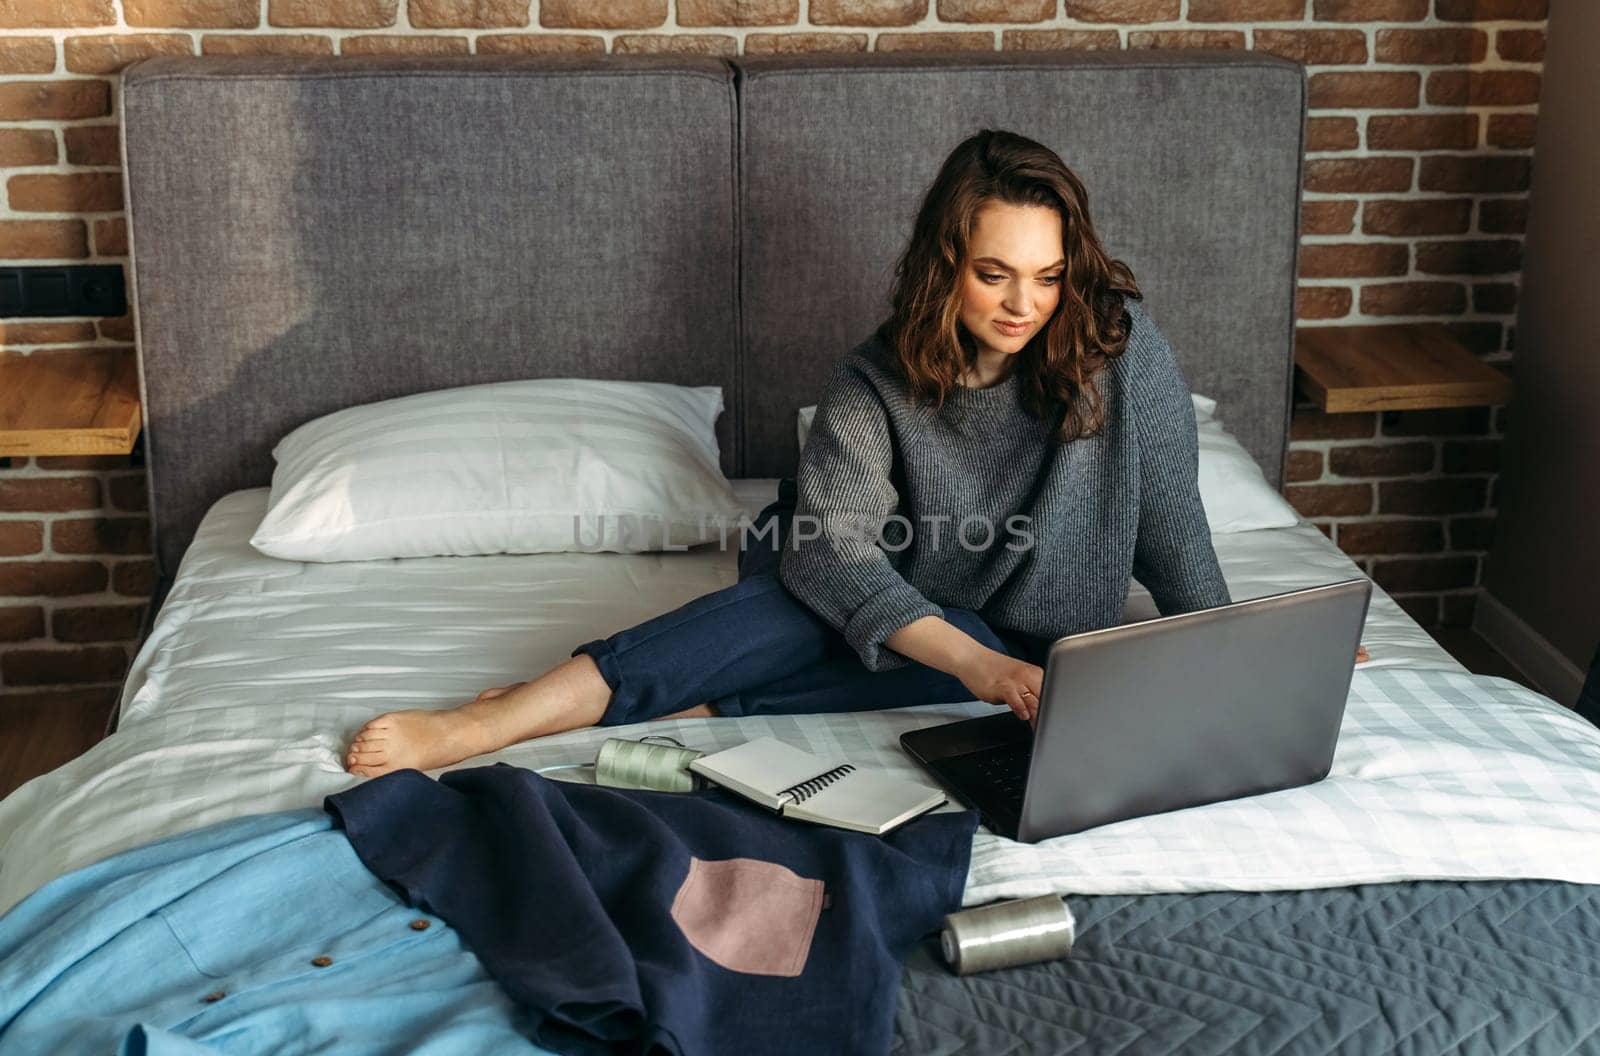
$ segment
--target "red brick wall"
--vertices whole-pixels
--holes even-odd
[[[0,262],[123,261],[126,250],[115,123],[118,69],[152,54],[681,51],[722,55],[829,50],[1247,47],[1300,59],[1309,66],[1311,99],[1299,304],[1302,325],[1444,320],[1479,354],[1509,369],[1548,0],[30,0],[0,0]],[[1300,407],[1294,425],[1288,496],[1423,622],[1467,623],[1494,521],[1494,481],[1503,416],[1499,411],[1409,412],[1386,424],[1371,415],[1322,416]],[[0,471],[0,693],[111,694],[122,676],[151,580],[143,473],[125,460],[34,459]],[[44,355],[70,347],[126,345],[133,337],[128,319],[0,322],[3,347]]]

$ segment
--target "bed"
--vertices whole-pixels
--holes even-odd
[[[358,782],[340,764],[347,737],[375,714],[400,706],[443,706],[549,666],[581,643],[735,580],[736,554],[711,546],[680,553],[506,555],[314,564],[268,559],[247,542],[264,511],[274,442],[296,424],[344,406],[428,389],[521,377],[576,375],[723,385],[729,408],[718,428],[724,470],[753,514],[795,464],[795,410],[813,401],[830,361],[870,328],[912,205],[947,148],[975,126],[1012,127],[1052,144],[1089,184],[1098,232],[1132,267],[1194,390],[1206,394],[1276,487],[1286,450],[1304,98],[1304,70],[1279,59],[1223,53],[1027,55],[545,59],[154,59],[125,73],[123,122],[160,605],[122,691],[114,732],[88,753],[0,800],[0,913],[54,878],[119,851],[228,818],[309,807]],[[1504,680],[1469,675],[1376,586],[1339,755],[1322,801],[1286,793],[1023,848],[980,832],[965,903],[1059,890],[1077,915],[1079,940],[1069,960],[964,979],[950,975],[929,943],[908,961],[896,1020],[900,1052],[1574,1052],[1595,1041],[1600,1012],[1600,733],[1553,702]],[[650,724],[700,748],[766,734],[912,772],[894,746],[904,730],[988,709],[975,702],[850,715],[694,720]],[[1233,598],[1242,599],[1360,574],[1316,527],[1304,524],[1213,537]],[[640,730],[575,731],[469,761],[535,767],[591,761],[601,738]],[[1156,615],[1147,593],[1133,583],[1124,619]]]

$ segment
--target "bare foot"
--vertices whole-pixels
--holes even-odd
[[[528,739],[595,724],[603,714],[612,694],[591,658],[581,653],[535,679],[485,690],[472,701],[450,709],[410,709],[386,713],[366,723],[353,739],[345,758],[347,772],[372,778],[404,767],[430,771]]]
[[[475,702],[446,710],[410,709],[384,714],[366,723],[353,740],[346,757],[346,770],[354,774],[371,777],[406,767],[426,771],[496,750],[490,726]]]

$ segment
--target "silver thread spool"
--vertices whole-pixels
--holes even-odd
[[[611,738],[602,743],[595,762],[595,782],[608,787],[676,792],[689,792],[701,787],[701,778],[688,770],[689,763],[706,753],[675,744],[667,744]]]
[[[1063,899],[1055,894],[985,906],[948,915],[941,936],[941,947],[944,958],[958,976],[1058,959],[1070,953],[1075,937],[1074,920]]]

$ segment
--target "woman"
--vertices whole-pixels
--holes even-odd
[[[795,481],[786,481],[745,540],[739,582],[640,625],[579,646],[568,660],[533,680],[486,690],[456,709],[389,712],[366,724],[349,747],[346,770],[370,777],[400,768],[434,769],[526,739],[585,726],[666,717],[857,710],[976,699],[1003,705],[1031,721],[1039,703],[1045,654],[1056,637],[1120,623],[1131,574],[1147,587],[1164,616],[1229,603],[1198,493],[1196,427],[1189,392],[1165,340],[1137,303],[1141,296],[1126,265],[1107,257],[1089,220],[1086,192],[1076,175],[1048,148],[1015,134],[985,129],[953,150],[927,194],[897,270],[890,318],[837,364],[821,398]]]

